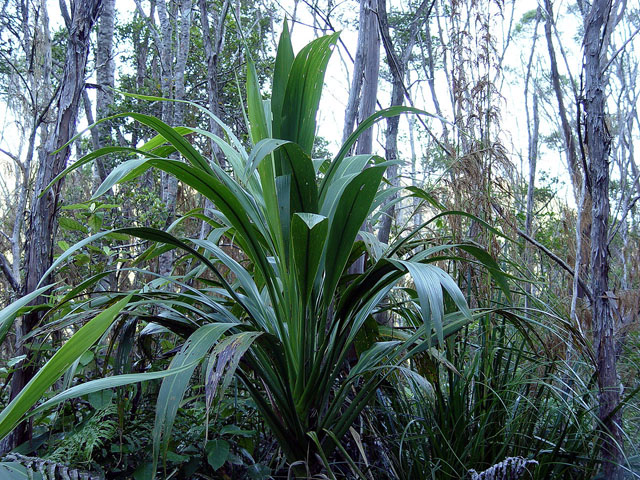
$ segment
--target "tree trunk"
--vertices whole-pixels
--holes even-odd
[[[599,417],[605,430],[602,448],[604,478],[610,479],[621,478],[620,464],[623,458],[621,448],[623,440],[620,427],[621,417],[620,411],[613,413],[620,401],[617,377],[614,323],[611,309],[608,277],[609,271],[608,237],[609,205],[609,156],[611,139],[605,120],[605,94],[606,82],[603,60],[607,47],[607,22],[612,10],[611,0],[594,0],[590,11],[585,20],[584,49],[584,72],[585,86],[584,105],[586,129],[586,139],[590,161],[589,168],[592,191],[591,262],[592,272],[591,288],[593,297],[592,312],[594,331],[594,344],[596,348],[599,395]]]
[[[207,93],[209,108],[210,111],[219,118],[221,118],[220,97],[220,90],[218,86],[218,63],[224,40],[224,23],[230,7],[230,0],[225,0],[218,16],[211,29],[207,8],[207,4],[206,0],[199,0],[200,15],[202,27],[203,43],[208,68],[207,75]],[[212,154],[220,167],[225,168],[226,164],[223,154],[217,143],[212,140],[210,142]],[[220,125],[212,118],[209,119],[210,131],[219,137],[223,137],[224,133]],[[200,236],[200,238],[206,238],[212,227],[206,222],[202,222]],[[214,207],[210,200],[205,198],[204,205],[205,212]]]
[[[403,49],[400,56],[396,55],[391,38],[386,8],[386,0],[379,0],[379,10],[380,28],[388,64],[392,77],[392,90],[390,107],[402,105],[405,95],[404,78],[417,35],[419,23],[428,6],[433,4],[433,0],[424,0],[414,13],[414,17],[409,26],[408,35],[409,40]],[[399,116],[387,118],[387,129],[385,141],[385,156],[387,161],[396,161],[398,157],[398,149],[397,145],[399,121]],[[383,216],[377,239],[384,243],[388,243],[392,224],[395,217],[396,208],[394,202]],[[392,188],[399,184],[399,165],[391,165],[387,171],[387,177]],[[394,194],[385,202],[385,206],[395,201],[398,195]]]
[[[378,0],[360,0],[360,9],[358,41],[351,86],[345,114],[345,121],[343,131],[343,142],[353,133],[356,117],[361,122],[373,113],[376,107],[379,66],[380,41],[378,31],[378,24],[376,15],[378,10]],[[372,129],[370,128],[359,137],[356,147],[356,154],[366,154],[372,152]],[[349,273],[362,273],[364,269],[364,254],[349,267]]]
[[[363,0],[366,4],[364,23],[360,23],[364,31],[365,41],[364,46],[366,53],[364,58],[362,90],[358,110],[358,124],[362,123],[363,121],[374,113],[376,107],[380,58],[380,38],[378,28],[377,12],[379,11],[379,0]],[[367,154],[372,153],[373,145],[373,128],[369,128],[361,134],[358,140],[356,150],[356,154]]]
[[[551,75],[552,84],[558,104],[558,113],[560,118],[563,137],[567,158],[567,162],[573,188],[575,202],[579,201],[581,181],[583,181],[579,168],[575,137],[572,131],[564,101],[564,96],[560,82],[560,78],[556,56],[552,38],[553,14],[551,0],[545,0],[546,17],[544,27],[550,61]]]
[[[532,47],[527,66],[525,82],[524,96],[527,121],[528,143],[528,152],[529,174],[526,203],[525,224],[525,232],[528,236],[533,238],[533,215],[536,172],[538,154],[539,134],[539,120],[538,95],[534,84],[533,101],[533,119],[530,118],[528,102],[529,96],[529,86],[531,78],[531,71],[538,35],[538,28],[541,17],[541,9],[537,8],[536,21],[533,34]],[[525,262],[530,271],[534,271],[532,259],[533,253],[532,246],[527,243],[525,245]],[[525,309],[529,309],[530,298],[532,291],[532,284],[528,282],[525,285]]]
[[[538,95],[534,91],[533,98],[533,127],[531,130],[529,141],[529,175],[527,193],[525,225],[525,233],[529,236],[533,238],[533,221],[534,199],[536,172],[538,152],[539,126]],[[531,258],[532,254],[532,250],[530,245],[526,243],[525,258],[527,266],[532,265]],[[529,297],[531,294],[531,283],[527,282],[525,285],[525,308],[529,307]]]
[[[162,52],[163,84],[163,91],[170,94],[165,97],[183,101],[185,97],[185,75],[190,39],[192,0],[184,0],[176,7],[180,12],[180,22],[174,25],[167,16],[166,2],[161,1],[158,7],[163,41],[163,49],[169,47],[168,52]],[[173,222],[175,215],[178,187],[177,179],[173,176],[162,172],[162,199],[168,214],[166,222],[167,226]],[[178,126],[184,124],[184,112],[185,104],[180,102],[163,102],[163,120],[171,126]],[[169,275],[173,269],[174,253],[172,249],[159,257],[159,274],[164,275]],[[173,59],[171,44],[171,35],[176,28],[178,39],[176,46],[175,59],[175,67],[171,66]],[[171,83],[173,83],[173,98],[171,94]],[[170,103],[174,104],[169,108]]]
[[[581,173],[577,152],[575,137],[568,119],[568,114],[564,102],[564,95],[562,90],[555,51],[552,39],[553,13],[551,1],[545,0],[546,19],[545,24],[545,33],[550,61],[552,86],[558,103],[558,109],[566,154],[568,168],[572,184],[576,205],[583,201],[586,208],[582,220],[582,234],[583,238],[582,245],[583,250],[580,254],[582,261],[579,272],[581,278],[586,278],[589,266],[589,244],[588,240],[591,234],[591,221],[590,217],[591,205],[591,196],[588,178],[588,172]],[[582,182],[587,182],[586,196],[581,200]],[[585,294],[579,287],[578,297],[583,298]]]
[[[103,0],[103,5],[97,29],[96,58],[96,78],[98,86],[96,98],[96,119],[99,120],[108,117],[111,113],[111,108],[114,101],[113,89],[115,85],[115,59],[113,53],[113,46],[115,19],[115,0]],[[110,145],[112,141],[110,122],[103,122],[95,127],[98,141],[98,148]],[[105,180],[111,169],[107,167],[102,159],[97,159],[96,164],[99,177],[101,181]]]
[[[343,130],[343,144],[353,132],[357,118],[363,119],[363,108],[373,113],[377,96],[377,90],[379,59],[379,42],[377,22],[374,11],[377,11],[378,5],[377,0],[360,0],[358,43],[354,63],[353,73],[349,96],[345,112],[345,120]],[[362,100],[368,94],[368,105],[363,105]]]
[[[29,220],[28,241],[25,264],[25,278],[24,295],[33,292],[52,262],[55,223],[62,182],[58,183],[44,195],[40,195],[49,183],[64,169],[70,153],[70,146],[63,147],[74,136],[81,96],[84,88],[84,80],[91,30],[99,14],[102,0],[77,0],[74,4],[64,67],[57,104],[57,117],[53,131],[44,149],[37,175]],[[31,359],[14,372],[11,385],[11,400],[15,397],[31,378],[35,372],[35,366]],[[36,311],[25,315],[22,320],[16,324],[16,336],[19,340],[32,330],[40,320],[42,314]],[[15,429],[9,441],[12,448],[31,439],[31,427],[23,423]],[[29,350],[21,345],[21,351],[15,354],[29,354]],[[45,298],[37,298],[33,304],[44,303]],[[45,284],[50,279],[44,279]]]

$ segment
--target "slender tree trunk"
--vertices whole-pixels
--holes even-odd
[[[580,276],[586,279],[589,267],[589,239],[591,235],[591,192],[588,184],[588,172],[581,172],[578,157],[575,137],[568,119],[568,114],[565,106],[556,57],[552,39],[553,15],[551,0],[545,0],[546,17],[545,22],[545,33],[550,61],[552,86],[558,103],[558,115],[560,119],[568,167],[573,189],[576,206],[581,202],[582,183],[587,181],[587,187],[584,201],[584,209],[582,221],[582,234],[583,238],[582,245],[583,250],[580,254],[582,261],[580,268]],[[586,295],[579,286],[578,298],[582,298]]]
[[[409,40],[403,49],[399,57],[396,53],[391,39],[386,7],[386,0],[379,0],[379,9],[380,29],[386,54],[387,61],[392,77],[391,107],[402,105],[405,95],[404,77],[415,42],[420,21],[429,6],[434,4],[432,0],[424,0],[416,10],[408,29],[408,35]],[[387,118],[387,129],[385,141],[385,152],[386,160],[393,161],[398,160],[398,149],[397,142],[398,138],[399,116]],[[383,217],[377,238],[384,243],[388,243],[392,224],[395,219],[396,209],[395,204],[392,204]],[[387,171],[387,177],[392,187],[399,185],[399,165],[390,165]],[[386,204],[394,202],[398,195],[394,194],[387,200]]]
[[[422,181],[418,182],[418,167],[417,165],[418,161],[417,157],[415,136],[416,124],[415,117],[411,116],[408,118],[409,128],[409,142],[411,158],[411,178],[414,185],[422,186]],[[416,228],[422,224],[422,216],[420,208],[420,200],[416,195],[412,199],[413,224]],[[409,84],[409,77],[406,82]]]
[[[365,15],[365,24],[360,24],[364,28],[366,53],[364,64],[362,90],[358,110],[358,124],[362,123],[363,121],[374,113],[376,107],[380,58],[380,38],[378,26],[377,12],[379,11],[379,0],[361,0],[367,3]],[[363,132],[359,138],[356,149],[356,154],[367,154],[372,153],[373,147],[373,128],[370,128]]]
[[[200,17],[202,26],[203,44],[205,52],[207,64],[207,93],[209,108],[210,111],[219,118],[221,118],[220,99],[220,90],[218,86],[218,63],[224,40],[224,23],[230,7],[230,0],[225,0],[218,16],[212,26],[209,20],[206,0],[199,0]],[[222,156],[222,152],[215,141],[211,140],[211,149],[220,166],[224,168],[227,165]],[[215,120],[211,118],[209,124],[210,131],[218,136],[222,137],[224,133],[221,127]]]
[[[358,43],[354,64],[352,82],[345,114],[345,122],[343,130],[343,141],[347,139],[353,131],[355,122],[357,117],[359,123],[374,113],[377,99],[377,93],[379,66],[380,42],[378,30],[378,23],[376,15],[378,11],[378,0],[360,0],[360,9]],[[356,146],[356,154],[366,154],[372,152],[372,129],[370,128],[360,136]],[[364,263],[365,259],[364,254],[350,266],[349,273],[360,273],[364,271]]]
[[[168,16],[165,0],[158,3],[158,10],[162,34],[163,49],[162,55],[163,81],[163,92],[170,94],[165,98],[172,98],[182,101],[185,97],[185,76],[186,66],[189,50],[191,22],[192,0],[182,0],[176,8],[179,13],[180,22],[175,25]],[[162,173],[162,199],[168,214],[167,221],[167,226],[174,221],[178,188],[177,180],[174,176]],[[173,126],[182,125],[184,121],[184,104],[180,102],[163,102],[163,118],[165,122]],[[161,255],[159,259],[159,274],[164,275],[169,275],[173,269],[174,255],[172,250]],[[173,30],[177,28],[177,42],[175,52],[175,66],[172,65],[173,55],[171,46]],[[171,84],[173,84],[173,98],[171,94]],[[168,104],[172,104],[170,108]]]
[[[525,232],[529,237],[533,237],[533,220],[534,200],[536,173],[538,150],[539,126],[538,95],[534,91],[533,98],[533,114],[531,136],[529,140],[529,175],[527,193],[525,224]],[[527,266],[531,265],[532,250],[530,245],[526,244],[525,256]],[[529,295],[531,295],[531,283],[527,282],[525,285],[525,291],[527,295],[525,298],[525,308],[529,307]]]
[[[70,153],[70,146],[63,147],[72,137],[75,132],[81,95],[84,88],[84,80],[91,30],[98,16],[102,0],[77,0],[74,4],[64,67],[57,104],[57,117],[53,130],[41,157],[41,163],[37,173],[34,194],[31,207],[25,268],[25,278],[24,295],[33,291],[52,262],[55,223],[62,182],[58,183],[44,195],[40,195],[46,187],[64,168]],[[11,384],[11,399],[15,397],[31,378],[35,371],[35,365],[27,360],[26,364],[15,372]],[[21,339],[34,328],[40,320],[40,311],[27,314],[16,326],[16,338]],[[31,426],[23,423],[15,429],[9,442],[14,447],[31,439]],[[46,299],[38,297],[33,304],[43,303]],[[29,350],[22,346],[20,353],[29,354]]]
[[[612,10],[611,0],[594,0],[585,21],[584,48],[584,70],[585,88],[584,103],[586,130],[586,139],[590,160],[589,164],[592,192],[591,264],[592,268],[592,315],[594,330],[594,343],[596,348],[599,395],[599,417],[606,432],[603,439],[603,470],[605,479],[614,479],[622,477],[619,465],[622,461],[622,434],[620,426],[621,412],[613,413],[620,401],[616,368],[616,356],[614,323],[610,303],[609,280],[608,224],[609,220],[609,157],[611,138],[605,120],[605,91],[607,83],[603,60],[607,47],[607,22]]]
[[[345,111],[345,119],[343,131],[343,143],[350,136],[355,127],[356,119],[366,118],[362,111],[364,109],[373,113],[377,96],[377,90],[379,59],[379,40],[376,13],[378,6],[377,0],[360,0],[358,43],[355,57],[352,80],[347,105]],[[365,96],[369,97],[364,105],[362,100]]]
[[[113,52],[113,45],[115,25],[115,0],[103,0],[103,7],[97,27],[96,60],[96,78],[98,86],[96,98],[96,119],[99,120],[107,117],[111,114],[111,110],[114,99],[113,89],[115,85],[115,60]],[[98,141],[98,148],[112,144],[111,126],[110,122],[104,122],[95,127]],[[97,159],[96,166],[100,180],[104,181],[111,170],[101,159]]]
[[[550,61],[551,75],[552,84],[558,104],[558,113],[561,125],[567,160],[568,167],[571,179],[576,203],[579,202],[581,181],[583,181],[578,162],[578,158],[575,137],[572,131],[564,101],[564,94],[560,82],[560,78],[556,56],[552,38],[553,18],[553,13],[551,0],[545,0],[546,17],[544,27]]]
[[[529,175],[527,193],[525,221],[525,232],[528,236],[533,238],[533,215],[536,171],[538,154],[539,132],[539,120],[538,97],[534,84],[533,101],[533,119],[530,118],[530,112],[528,103],[529,95],[529,88],[532,67],[538,35],[538,28],[541,17],[541,9],[537,8],[536,21],[533,34],[532,46],[526,72],[524,98],[525,96],[525,108],[527,119]],[[525,243],[525,261],[528,268],[533,272],[533,265],[532,258],[533,254],[532,247],[529,243]],[[528,281],[525,285],[525,310],[529,307],[531,292],[532,294],[532,285]]]
[[[173,43],[174,23],[170,20],[174,15],[170,15],[167,9],[167,2],[164,0],[160,0],[157,4],[157,8],[160,30],[159,40],[157,37],[156,42],[160,42],[158,46],[160,59],[161,91],[163,97],[169,99],[173,98],[173,90],[172,85],[173,77],[173,60],[172,47]],[[161,172],[161,197],[168,214],[166,225],[170,224],[172,220],[175,207],[175,197],[172,176],[164,172]],[[169,275],[172,269],[174,257],[172,250],[161,255],[159,259],[159,273],[162,275]],[[172,125],[174,120],[173,114],[174,102],[163,101],[161,106],[162,110],[162,120],[167,124]]]
[[[449,145],[449,133],[447,124],[444,118],[435,86],[435,68],[433,44],[431,34],[429,18],[425,22],[425,36],[426,56],[424,50],[422,53],[424,67],[427,73],[427,81],[434,106],[436,114],[440,117],[440,121],[442,129],[442,136],[446,144]],[[445,69],[446,67],[446,59],[445,61]]]
[[[220,97],[220,89],[218,85],[218,62],[224,41],[225,21],[227,15],[230,7],[230,0],[225,0],[218,16],[214,23],[212,29],[209,20],[206,0],[199,0],[200,15],[202,27],[203,43],[208,68],[207,77],[207,93],[209,108],[210,111],[219,118],[221,118]],[[222,168],[226,168],[226,161],[221,150],[215,141],[211,140],[210,144],[212,154],[218,163]],[[219,137],[223,137],[224,133],[220,125],[212,118],[210,118],[210,131]],[[200,238],[206,238],[211,229],[210,224],[202,221]],[[214,207],[210,200],[205,198],[204,205],[205,212]]]

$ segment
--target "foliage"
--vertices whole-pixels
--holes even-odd
[[[90,463],[96,449],[100,449],[114,441],[118,433],[118,426],[113,417],[116,412],[116,405],[112,403],[98,410],[82,425],[69,435],[66,435],[61,443],[48,457],[48,459],[59,463],[74,464]]]
[[[401,388],[389,388],[379,398],[379,414],[372,416],[378,435],[394,437],[388,457],[396,478],[463,478],[471,469],[481,472],[509,457],[533,458],[538,464],[529,468],[532,478],[588,478],[595,473],[593,459],[597,457],[598,446],[593,431],[596,400],[595,385],[583,385],[580,371],[586,366],[578,361],[572,366],[553,358],[553,353],[545,349],[530,325],[520,330],[488,313],[478,324],[478,329],[447,350],[447,363],[442,365],[429,360],[431,384],[420,383],[412,376],[398,378]],[[559,329],[553,336],[563,336]]]
[[[362,123],[320,176],[310,156],[314,143],[317,113],[326,66],[337,35],[321,37],[294,57],[286,26],[278,49],[271,99],[263,102],[253,61],[248,62],[247,103],[252,147],[248,153],[228,127],[221,123],[230,142],[198,129],[173,129],[151,115],[128,114],[159,134],[142,148],[109,147],[90,153],[62,175],[104,154],[129,151],[140,156],[115,168],[97,192],[105,192],[118,183],[136,178],[152,166],[178,178],[183,184],[208,198],[216,208],[213,212],[194,211],[177,220],[166,232],[148,227],[120,228],[116,232],[152,242],[143,257],[148,260],[173,247],[187,253],[185,276],[160,277],[146,270],[153,280],[110,307],[77,332],[40,371],[52,373],[43,380],[40,373],[0,416],[0,433],[6,434],[60,373],[58,357],[65,355],[65,368],[103,333],[127,304],[126,317],[146,323],[140,335],[170,331],[185,340],[165,373],[118,375],[75,386],[39,407],[40,411],[69,398],[152,378],[164,377],[156,402],[151,473],[161,456],[166,470],[172,429],[190,379],[201,359],[206,413],[236,376],[243,384],[288,461],[299,472],[305,467],[316,473],[376,393],[378,386],[411,358],[460,330],[474,318],[454,280],[434,264],[450,246],[444,245],[421,250],[412,240],[418,229],[375,256],[370,251],[364,272],[354,276],[347,269],[365,250],[357,236],[361,226],[390,191],[379,190],[388,163],[372,155],[346,156],[360,133],[380,119],[406,111],[400,107],[379,113]],[[423,321],[404,333],[381,329],[377,335],[362,337],[365,326],[385,298],[408,273],[416,290],[410,307]],[[233,176],[206,160],[183,135],[192,131],[204,134],[219,144],[233,170]],[[207,222],[213,228],[207,238],[178,239],[173,233],[180,223],[191,217]],[[209,465],[221,467],[227,454],[227,440],[215,439],[205,445]],[[81,302],[72,315],[88,316],[120,296],[109,294]],[[113,233],[101,231],[67,249],[51,267],[56,268],[82,248]],[[497,264],[475,247],[459,245],[499,275]],[[97,274],[65,296],[68,300],[101,279]],[[181,152],[187,163],[166,158],[175,151]],[[350,357],[357,340],[360,344],[356,359]],[[88,329],[98,321],[101,329]],[[135,335],[134,328],[122,334]]]

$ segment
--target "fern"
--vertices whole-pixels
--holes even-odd
[[[105,443],[110,441],[118,435],[118,426],[114,418],[116,411],[116,405],[110,404],[101,409],[97,410],[95,414],[80,428],[64,438],[61,443],[47,458],[53,461],[64,462],[68,464],[86,464],[90,463],[95,450],[101,448]]]

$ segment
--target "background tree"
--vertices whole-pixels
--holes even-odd
[[[27,294],[35,291],[37,286],[52,263],[55,223],[61,192],[61,182],[42,196],[43,191],[64,168],[70,154],[70,147],[66,145],[75,133],[81,96],[85,86],[84,78],[89,48],[90,34],[99,14],[101,5],[101,0],[83,0],[75,3],[73,7],[64,67],[56,102],[56,120],[45,145],[36,177],[27,233],[28,242],[26,247],[24,289],[22,293]],[[28,356],[25,365],[14,373],[11,385],[12,396],[16,396],[34,374],[36,367]],[[41,312],[35,311],[28,314],[17,325],[16,336],[18,343],[37,325],[41,317]],[[14,447],[30,439],[31,430],[25,425],[14,431],[10,444]],[[24,345],[17,351],[28,353]],[[43,297],[35,303],[44,302]]]

